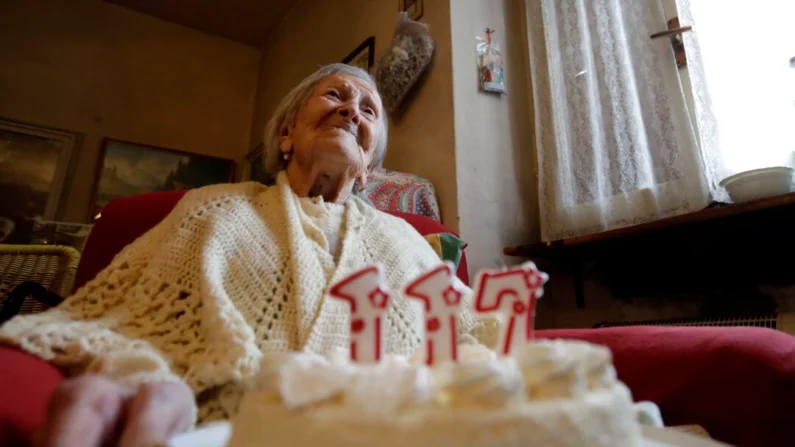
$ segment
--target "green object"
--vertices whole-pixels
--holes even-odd
[[[441,260],[452,262],[456,270],[457,269],[461,260],[463,250],[466,246],[466,243],[455,235],[448,233],[435,233],[426,235],[425,238],[436,252]]]

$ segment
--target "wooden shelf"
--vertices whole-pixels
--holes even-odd
[[[665,230],[674,230],[693,225],[710,222],[756,212],[795,205],[795,192],[787,194],[758,200],[742,204],[733,204],[720,207],[710,208],[691,213],[671,217],[639,225],[598,233],[545,243],[531,244],[504,248],[503,253],[510,256],[531,257],[557,257],[566,253],[571,248],[583,248],[598,244],[608,243],[614,240],[630,236],[647,235],[654,232]]]
[[[574,275],[575,300],[578,307],[584,307],[583,284],[583,265],[587,262],[592,263],[598,273],[616,297],[645,295],[687,293],[709,290],[755,287],[760,284],[795,284],[795,229],[795,193],[783,195],[742,204],[725,205],[625,228],[546,243],[504,248],[504,254],[562,263],[570,268]]]

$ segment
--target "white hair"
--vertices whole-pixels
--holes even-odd
[[[287,164],[280,149],[280,139],[283,127],[294,124],[298,112],[310,95],[315,85],[324,78],[337,74],[343,74],[357,77],[369,83],[377,93],[377,84],[371,75],[361,68],[341,63],[337,63],[324,66],[304,79],[283,98],[275,110],[265,129],[264,141],[265,149],[264,163],[266,171],[273,174],[285,169]],[[388,137],[388,125],[386,112],[382,111],[380,118],[380,131],[373,158],[369,167],[380,167],[386,154],[386,149]]]

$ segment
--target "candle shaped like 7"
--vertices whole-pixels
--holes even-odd
[[[405,287],[404,293],[407,298],[419,300],[423,302],[425,326],[425,338],[426,364],[431,365],[442,360],[457,360],[457,328],[456,319],[464,292],[455,278],[452,263],[446,262],[441,265],[417,278]]]
[[[536,299],[543,295],[543,285],[548,279],[548,275],[539,271],[533,262],[526,262],[519,266],[498,271],[483,270],[478,273],[475,285],[474,311],[479,315],[498,313],[503,315],[508,321],[501,327],[497,348],[498,352],[508,355],[523,345],[528,343],[533,337],[533,330]]]
[[[350,352],[351,360],[358,363],[372,363],[377,362],[381,359],[385,336],[385,321],[390,295],[384,286],[383,268],[379,263],[353,273],[332,286],[329,293],[332,297],[348,302],[350,306],[351,321],[350,326]]]

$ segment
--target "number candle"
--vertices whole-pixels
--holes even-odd
[[[502,325],[497,348],[500,353],[508,355],[532,339],[536,299],[543,295],[543,285],[548,279],[548,275],[539,271],[533,262],[527,262],[519,266],[507,269],[496,271],[483,270],[478,273],[475,285],[474,309],[476,314],[490,314],[497,313],[507,317],[507,323]]]
[[[452,264],[447,262],[420,276],[405,287],[404,293],[407,298],[423,301],[425,326],[426,364],[431,365],[443,360],[457,360],[457,329],[456,318],[461,302],[463,292],[455,278]]]
[[[351,360],[358,363],[371,363],[380,361],[384,344],[384,320],[390,296],[384,285],[383,267],[379,264],[375,264],[353,273],[337,283],[330,289],[329,293],[332,297],[348,302],[350,306],[351,315],[350,330],[350,352]]]

